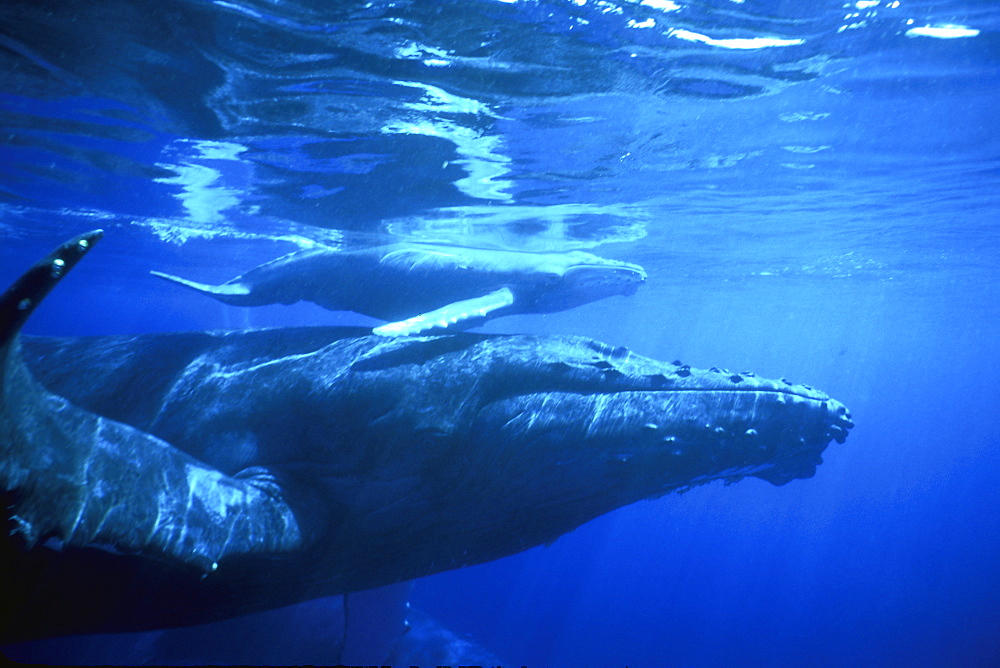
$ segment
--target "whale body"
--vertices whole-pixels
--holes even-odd
[[[424,244],[398,244],[344,252],[323,247],[298,251],[263,264],[220,285],[203,284],[154,270],[151,274],[188,287],[230,305],[247,306],[308,301],[330,310],[352,311],[391,322],[375,328],[374,333],[386,336],[414,335],[434,328],[465,329],[503,315],[556,312],[615,295],[632,295],[647,277],[640,265],[602,258],[586,252],[537,253]]]
[[[81,255],[74,240],[37,265],[0,300],[0,313],[22,314],[5,330],[0,411],[0,481],[9,529],[0,539],[4,568],[0,637],[4,641],[76,633],[142,630],[208,622],[334,594],[364,590],[502,557],[555,539],[591,519],[623,505],[717,480],[754,476],[779,484],[813,475],[830,440],[842,442],[853,425],[846,407],[816,389],[748,374],[662,362],[582,337],[459,334],[386,338],[359,328],[300,328],[229,332],[198,332],[56,339],[15,336],[27,310]]]

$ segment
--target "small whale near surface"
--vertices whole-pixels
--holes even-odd
[[[215,621],[324,596],[369,589],[501,557],[553,540],[591,519],[621,506],[720,479],[735,481],[750,475],[778,484],[813,475],[830,440],[843,442],[853,424],[845,406],[819,391],[779,380],[655,360],[582,337],[457,334],[388,338],[357,328],[323,327],[224,332],[197,332],[61,339],[18,336],[32,309],[101,238],[97,231],[67,242],[27,271],[0,299],[0,485],[7,528],[0,542],[4,562],[0,642],[83,633],[134,631]]]
[[[391,322],[375,328],[373,333],[385,336],[409,336],[433,329],[465,329],[483,324],[487,320],[506,315],[562,311],[615,295],[632,295],[646,279],[646,271],[637,264],[602,258],[582,251],[540,253],[426,244],[397,244],[347,251],[318,247],[294,252],[261,265],[222,284],[208,285],[153,270],[152,275],[177,283],[230,305],[247,306],[308,301],[330,310],[352,311]]]

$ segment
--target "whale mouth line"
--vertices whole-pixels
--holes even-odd
[[[576,269],[583,269],[590,268],[602,270],[620,271],[639,274],[643,274],[646,272],[638,268],[625,265],[611,265],[596,263],[579,263],[567,266],[569,270]]]
[[[632,275],[643,279],[647,279],[647,273],[642,267],[623,265],[611,265],[592,263],[581,263],[567,266],[564,271],[567,273],[577,270],[592,270],[605,273],[620,273]]]
[[[601,267],[592,265],[571,267],[565,274],[569,274],[574,270],[593,270],[593,273],[585,278],[577,276],[577,280],[588,280],[594,282],[614,280],[634,282],[638,284],[644,283],[647,279],[647,275],[643,272],[627,269]]]
[[[781,395],[822,404],[833,402],[835,404],[840,403],[825,396],[811,396],[791,389],[773,388],[729,387],[708,388],[704,387],[687,387],[665,388],[638,387],[596,388],[589,390],[584,390],[577,388],[552,388],[511,394],[510,397],[527,396],[549,392],[559,392],[584,396],[597,395],[610,395],[627,393],[646,394],[693,393],[748,393],[766,395]],[[845,407],[843,415],[849,418],[851,413]]]

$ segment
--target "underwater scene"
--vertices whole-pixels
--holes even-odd
[[[990,0],[395,0],[5,0],[0,6],[0,460],[4,529],[0,550],[0,654],[9,661],[58,665],[296,664],[406,666],[1000,666],[1000,5]]]

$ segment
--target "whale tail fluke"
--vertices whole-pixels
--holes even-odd
[[[247,286],[239,282],[232,282],[216,285],[200,283],[162,272],[153,270],[150,274],[168,281],[182,285],[197,292],[211,296],[227,304],[241,306],[250,304],[246,298],[251,294]]]

